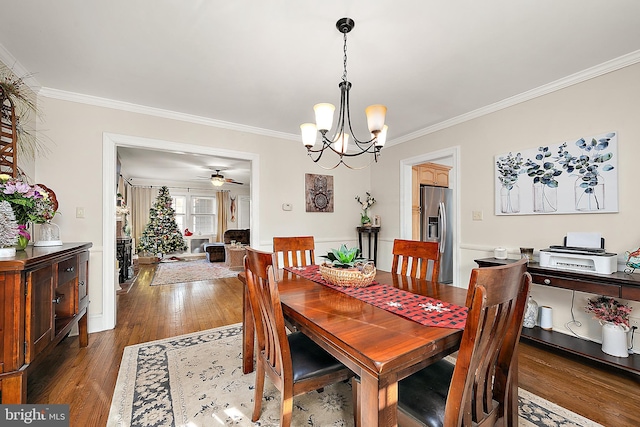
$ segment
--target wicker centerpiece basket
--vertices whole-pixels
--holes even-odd
[[[365,263],[358,263],[351,268],[334,267],[333,265],[324,263],[319,266],[320,273],[324,280],[336,286],[349,287],[366,287],[372,283],[376,275],[376,269],[372,262]]]

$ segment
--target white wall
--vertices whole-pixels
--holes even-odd
[[[110,290],[104,287],[105,269],[113,270],[113,266],[103,266],[103,259],[115,259],[114,255],[103,256],[104,247],[114,247],[103,242],[103,226],[106,222],[103,186],[113,184],[103,182],[103,137],[105,133],[162,141],[166,144],[223,148],[256,155],[259,159],[259,189],[258,200],[251,203],[260,207],[257,216],[260,233],[251,237],[255,247],[271,250],[271,238],[276,235],[315,235],[319,254],[341,243],[356,244],[355,228],[359,221],[359,206],[353,199],[368,190],[370,170],[353,171],[342,168],[325,172],[307,158],[306,151],[300,142],[216,128],[204,125],[134,113],[45,97],[40,97],[39,102],[46,118],[39,128],[52,142],[50,155],[37,160],[35,181],[45,184],[56,192],[60,205],[61,214],[56,220],[61,229],[62,239],[66,242],[90,241],[95,246],[91,249],[89,327],[91,333],[106,328],[104,307],[109,305],[104,297]],[[334,177],[335,213],[306,213],[304,205],[304,173],[328,174]],[[84,207],[85,218],[75,218],[76,207]],[[285,212],[281,207],[283,203],[293,204],[293,210]]]
[[[517,258],[520,246],[535,247],[536,252],[553,244],[560,244],[567,231],[599,231],[606,240],[606,250],[619,254],[619,261],[623,264],[625,252],[640,247],[640,233],[637,226],[640,203],[637,189],[638,161],[640,153],[640,65],[633,65],[561,90],[419,138],[402,144],[386,148],[380,163],[372,167],[371,186],[382,203],[377,206],[376,213],[382,215],[384,227],[381,233],[384,241],[383,252],[388,252],[392,239],[400,235],[400,196],[406,189],[400,188],[399,165],[403,159],[456,146],[460,146],[460,233],[459,286],[466,286],[472,268],[476,267],[474,259],[492,256],[494,247],[508,247],[510,258]],[[503,153],[574,141],[580,137],[600,134],[611,131],[618,132],[619,213],[602,214],[494,216],[494,155]],[[571,291],[534,285],[532,294],[540,305],[551,305],[554,309],[554,329],[570,334],[565,324],[571,320]],[[589,294],[575,293],[574,316],[584,324],[572,330],[600,341],[600,327],[583,309]],[[472,221],[472,211],[483,211],[483,221]],[[632,316],[640,318],[640,303],[634,302]]]

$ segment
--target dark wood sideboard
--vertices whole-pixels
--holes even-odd
[[[66,243],[60,246],[44,247],[29,247],[24,251],[18,251],[15,257],[0,259],[0,384],[1,404],[15,404],[26,403],[27,375],[29,369],[37,364],[56,345],[70,332],[73,325],[78,324],[80,347],[86,347],[88,343],[87,312],[89,301],[88,295],[89,249],[92,243]]]
[[[541,267],[537,262],[529,262],[527,271],[532,275],[533,283],[540,285],[549,286],[631,300],[640,302],[640,274],[628,274],[621,272],[610,274],[585,273],[559,269]],[[590,360],[634,373],[640,375],[640,354],[633,354],[626,358],[615,357],[602,352],[601,344],[558,332],[548,331],[537,326],[533,328],[523,328],[521,338],[523,340],[540,344],[581,356]],[[518,261],[513,259],[501,260],[494,258],[475,259],[475,262],[481,267],[485,267],[505,264]],[[635,334],[640,337],[640,330]]]

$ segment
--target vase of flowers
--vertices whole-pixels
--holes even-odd
[[[602,351],[607,354],[618,357],[628,357],[627,334],[630,328],[629,322],[629,318],[632,307],[621,303],[610,297],[602,296],[597,298],[588,300],[588,305],[585,307],[587,312],[593,313],[594,317],[598,320],[602,327]]]
[[[366,197],[365,201],[361,200],[360,196],[356,196],[355,199],[361,206],[362,210],[361,217],[361,226],[371,226],[371,220],[369,216],[369,210],[372,205],[377,201],[373,198],[369,192],[366,192]]]
[[[574,143],[581,151],[580,155],[576,156],[568,152],[566,142],[560,146],[558,161],[569,174],[578,176],[574,185],[575,203],[575,209],[579,211],[596,211],[605,209],[605,183],[602,173],[613,170],[614,166],[608,163],[613,157],[613,152],[607,151],[609,147],[609,141],[614,137],[616,133],[608,133],[597,140],[593,138],[589,142],[582,137]]]
[[[9,203],[15,215],[15,220],[19,226],[18,249],[24,249],[29,241],[31,236],[28,230],[30,223],[43,224],[50,221],[54,217],[57,207],[57,203],[50,195],[50,190],[41,185],[30,185],[24,179],[18,178],[14,178],[6,174],[0,174],[0,201],[5,201]]]
[[[538,147],[539,152],[534,159],[528,159],[525,164],[527,175],[533,179],[533,192],[534,212],[553,212],[557,211],[557,194],[558,182],[556,178],[562,174],[562,170],[557,168],[555,161],[551,161],[551,152],[548,147]]]
[[[501,213],[520,213],[520,208],[519,187],[517,183],[519,175],[526,171],[523,167],[524,161],[520,152],[514,155],[510,152],[507,156],[500,156],[496,162],[498,174],[498,179],[501,183],[500,196]]]

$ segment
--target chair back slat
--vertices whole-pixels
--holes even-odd
[[[255,323],[258,346],[258,351],[263,352],[271,367],[278,376],[291,375],[283,370],[291,366],[289,344],[287,339],[282,308],[279,293],[273,271],[274,257],[272,253],[264,252],[253,249],[247,247],[245,259],[245,272],[248,291]]]
[[[438,281],[439,273],[440,254],[438,242],[429,242],[409,240],[394,239],[393,251],[392,272],[396,274],[434,281]]]
[[[283,261],[281,267],[301,267],[315,264],[315,258],[314,253],[315,249],[314,236],[296,236],[292,237],[273,237],[273,248],[278,262],[281,256]]]
[[[500,419],[505,418],[505,404],[511,400],[509,382],[510,372],[517,357],[515,353],[520,336],[526,303],[531,283],[531,277],[526,271],[526,259],[509,265],[496,267],[478,268],[472,270],[469,287],[467,301],[470,308],[462,338],[445,408],[446,425],[465,425],[492,426]]]

